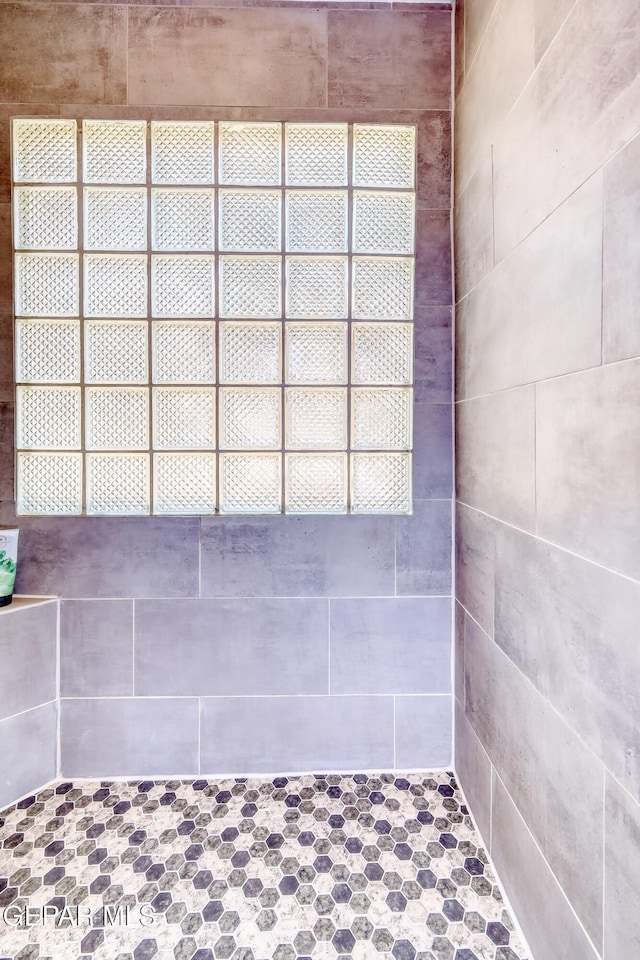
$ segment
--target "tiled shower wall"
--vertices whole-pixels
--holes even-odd
[[[0,282],[3,441],[0,477],[4,524],[16,522],[13,512],[9,117],[16,114],[106,118],[341,120],[417,123],[419,145],[416,308],[415,504],[413,517],[245,518],[20,518],[19,592],[61,596],[61,773],[66,776],[147,775],[444,766],[451,763],[451,508],[452,486],[451,389],[451,12],[447,5],[337,4],[246,6],[202,4],[1,3],[0,114],[1,121]]]
[[[640,217],[640,4],[635,0],[607,4],[597,0],[468,0],[457,9],[456,186],[457,366],[457,676],[456,761],[459,777],[536,960],[635,960],[640,954],[639,888],[640,880],[640,498],[640,326],[638,322]]]

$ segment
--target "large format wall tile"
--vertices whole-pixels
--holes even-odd
[[[640,522],[640,433],[638,429],[640,410],[640,359],[599,368],[537,385],[536,432],[537,532],[542,536],[636,579],[640,579],[640,552],[638,548],[638,530]]]
[[[419,117],[417,125],[417,182],[416,187],[418,208],[449,209],[452,205],[452,133],[451,114],[448,110],[426,111]],[[397,122],[402,122],[401,115],[397,115]]]
[[[640,917],[637,909],[638,897],[638,863],[640,859],[640,804],[622,789],[611,777],[606,777],[605,821],[605,865],[604,960],[632,960],[640,955]]]
[[[416,403],[447,403],[451,402],[453,353],[452,344],[452,308],[448,306],[417,307],[414,313],[414,398]]]
[[[129,600],[94,599],[90,600],[65,600],[61,602],[60,621],[60,693],[62,697],[124,696],[133,694],[133,602]]]
[[[453,429],[451,404],[415,403],[413,411],[414,422],[413,453],[413,495],[415,499],[450,499],[453,492]]]
[[[340,697],[219,698],[202,700],[201,751],[200,769],[203,774],[223,772],[239,774],[266,772],[271,773],[306,772],[313,770],[350,770],[392,767],[394,751],[393,732],[393,697],[357,697]]]
[[[384,694],[449,693],[451,689],[450,662],[451,638],[451,601],[447,598],[405,598],[401,599],[366,599],[332,600],[330,616],[331,639],[330,686],[331,694]]]
[[[42,4],[4,3],[0,5],[0,34],[3,39],[3,51],[0,63],[0,100],[25,103],[50,101],[94,104],[126,102],[127,60],[127,12],[125,7],[87,4]]]
[[[51,702],[0,722],[0,808],[12,803],[21,796],[40,787],[56,777],[57,703]]]
[[[533,528],[535,513],[534,406],[534,386],[526,386],[456,404],[457,422],[457,495],[462,502],[508,522],[529,529]]]
[[[396,522],[396,594],[400,596],[412,596],[447,595],[451,594],[451,559],[452,545],[451,500],[419,501],[413,503],[413,515],[409,517],[399,517]]]
[[[436,305],[450,305],[453,300],[451,244],[451,213],[449,209],[432,211],[418,209],[416,227],[415,296],[415,306]]]
[[[10,609],[0,615],[0,717],[7,717],[56,699],[57,621],[57,603],[51,602],[31,607]]]
[[[459,197],[454,214],[454,244],[456,271],[456,301],[465,296],[494,266],[493,237],[493,180],[491,151],[487,150],[469,182]]]
[[[577,0],[534,0],[535,46],[535,53],[536,65],[540,61],[553,41],[567,16],[575,4]]]
[[[236,599],[227,600],[137,601],[135,615],[135,692],[139,695],[221,696],[326,694],[328,690],[328,603],[323,600],[293,599]]]
[[[491,634],[493,630],[494,612],[494,564],[495,532],[498,525],[495,520],[460,503],[456,503],[456,552],[455,571],[456,581],[455,596],[487,633]]]
[[[325,11],[277,8],[148,8],[132,7],[129,12],[129,102],[133,104],[185,104],[267,105],[320,107],[326,104],[326,16]]]
[[[436,12],[344,11],[331,10],[328,15],[328,104],[332,107],[384,106],[388,108],[402,108],[408,106],[437,109],[448,109],[450,105],[451,71],[451,14],[447,11]]]
[[[395,698],[395,768],[402,770],[428,770],[451,766],[452,757],[452,696],[403,696]]]
[[[491,762],[467,718],[460,704],[456,702],[455,711],[455,769],[462,789],[468,802],[471,814],[485,843],[489,846],[491,838],[491,816],[492,800],[491,785],[492,769]]]
[[[637,687],[640,676],[640,647],[634,641],[640,620],[640,585],[516,530],[501,526],[496,539],[496,608],[495,641],[561,714],[582,739],[633,794],[640,795],[640,698]]]
[[[464,6],[464,39],[465,67],[468,71],[477,53],[481,42],[485,34],[496,6],[497,0],[462,0],[457,6]]]
[[[191,776],[198,773],[199,708],[197,699],[183,698],[107,698],[103,699],[64,699],[60,700],[61,718],[61,775],[65,777],[154,777],[182,775]]]

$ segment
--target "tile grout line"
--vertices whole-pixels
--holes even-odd
[[[0,725],[6,721],[14,719],[27,714],[27,713],[31,713],[44,707],[53,704],[57,706],[62,702],[62,699],[69,699],[56,696],[53,698],[7,716],[0,719]]]
[[[606,786],[607,776],[607,770],[603,763],[603,801],[602,824],[602,945],[601,956],[606,957],[605,941],[606,921],[606,821],[606,800],[607,790]]]

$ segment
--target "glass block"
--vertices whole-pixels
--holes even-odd
[[[37,119],[13,119],[13,179],[17,182],[72,182],[77,180],[77,126],[75,120]]]
[[[160,387],[153,390],[153,446],[157,449],[209,449],[215,447],[215,426],[216,390],[207,388],[169,387]]]
[[[81,392],[79,387],[69,387],[17,386],[17,414],[16,447],[24,449],[80,449]]]
[[[409,514],[412,510],[411,483],[411,453],[357,453],[351,455],[351,512],[355,514]]]
[[[16,511],[18,515],[36,514],[76,515],[82,513],[82,455],[78,453],[26,453],[18,452],[17,457],[17,496]]]
[[[214,294],[214,257],[153,256],[152,261],[152,313],[154,317],[178,318],[215,317]]]
[[[79,316],[79,271],[77,254],[41,253],[16,253],[15,258],[15,290],[16,314],[23,316],[58,317]]]
[[[288,252],[323,252],[338,253],[347,251],[347,192],[321,192],[286,191],[286,244]]]
[[[152,179],[154,183],[195,184],[212,184],[214,180],[213,158],[214,154],[214,123],[208,122],[151,121]]]
[[[287,257],[286,266],[286,315],[291,318],[312,319],[316,318],[338,319],[347,318],[347,258],[317,257],[313,258]]]
[[[288,123],[285,127],[286,159],[286,181],[288,185],[305,186],[342,186],[347,184],[347,159],[348,125],[344,123],[305,124],[301,123]]]
[[[154,513],[186,515],[214,513],[216,508],[216,454],[186,454],[160,453],[153,456],[154,474],[153,480],[154,496]]]
[[[221,449],[268,449],[280,447],[280,421],[281,391],[276,388],[227,388],[219,390],[220,418],[220,436],[219,445]]]
[[[131,387],[127,388],[90,387],[85,390],[85,447],[90,450],[111,449],[137,449],[149,447],[148,424],[149,417],[148,402],[148,392],[146,388]]]
[[[352,449],[376,450],[393,449],[409,450],[412,446],[412,390],[408,388],[353,388],[351,392],[352,402]]]
[[[347,353],[348,347],[346,323],[286,323],[286,345],[285,356],[286,372],[285,379],[287,383],[308,385],[327,383],[342,384],[347,382]]]
[[[321,388],[317,389],[287,388],[285,392],[285,446],[289,449],[342,449],[347,447],[347,388]]]
[[[91,254],[84,256],[84,312],[86,317],[107,317],[140,318],[147,316],[147,257],[143,255],[107,255]]]
[[[413,375],[413,325],[404,323],[353,323],[351,327],[352,335],[352,384],[397,384],[408,385],[412,383]]]
[[[219,330],[220,342],[220,383],[253,383],[258,384],[279,383],[281,379],[281,322],[221,322]]]
[[[413,309],[413,260],[408,258],[382,259],[367,259],[353,257],[353,315],[355,319],[411,320]]]
[[[148,454],[136,454],[128,453],[106,454],[87,454],[86,461],[87,485],[87,513],[91,515],[145,515],[150,513],[150,459]]]
[[[281,454],[234,454],[220,454],[220,514],[262,514],[279,513],[281,509]]]
[[[214,251],[214,192],[205,190],[164,190],[152,190],[152,246],[154,250],[197,251]]]
[[[219,190],[219,249],[224,251],[265,253],[278,252],[281,247],[281,191],[229,190]]]
[[[92,188],[84,188],[84,248],[92,250],[129,250],[133,251],[146,250],[147,244],[147,198],[145,189],[127,188],[114,189]]]
[[[415,222],[415,199],[414,194],[354,192],[353,203],[354,238],[353,251],[357,253],[386,254],[414,254]]]
[[[112,120],[83,120],[83,178],[85,182],[96,183],[146,183],[146,121]]]
[[[259,258],[220,256],[220,313],[221,317],[256,318],[277,318],[281,316],[281,257],[265,257]]]
[[[181,321],[171,321],[152,323],[153,379],[154,383],[214,383],[216,378],[215,353],[215,323],[207,321],[192,323]]]
[[[147,355],[148,325],[146,321],[132,323],[124,321],[87,321],[84,328],[85,344],[85,383],[143,383],[147,381],[148,373]]]
[[[77,192],[75,187],[41,187],[14,187],[14,242],[16,248],[31,249],[77,249]]]
[[[80,323],[76,320],[16,320],[16,381],[21,382],[78,382],[80,378]]]
[[[285,460],[286,479],[285,502],[286,513],[294,514],[344,514],[347,510],[346,454],[311,454],[287,454]]]
[[[281,181],[281,127],[280,123],[220,122],[218,131],[219,143],[219,183],[224,184],[260,186],[265,185],[279,185]]]
[[[413,189],[415,181],[415,130],[414,126],[390,125],[368,125],[354,124],[353,129],[354,150],[353,163],[353,184],[357,187],[367,187]]]

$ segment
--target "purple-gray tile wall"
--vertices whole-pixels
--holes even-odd
[[[451,13],[445,4],[395,9],[368,5],[224,2],[168,3],[134,0],[130,3],[0,3],[0,32],[9,45],[0,63],[0,416],[5,427],[0,445],[0,495],[3,521],[21,526],[20,591],[61,596],[60,691],[63,774],[96,776],[370,767],[439,767],[451,763],[450,623],[452,494]],[[12,115],[88,117],[380,122],[416,124],[418,145],[414,515],[410,517],[213,518],[15,518],[13,504],[11,316],[12,307],[9,122]],[[355,646],[370,666],[363,676],[354,657]],[[360,608],[370,634],[346,611]]]
[[[455,760],[458,776],[537,960],[632,959],[639,954],[640,936],[630,903],[640,875],[640,662],[636,640],[640,615],[640,432],[640,342],[637,319],[637,273],[632,264],[639,245],[640,43],[637,2],[605,6],[594,0],[530,0],[526,2],[458,0],[456,12],[455,196],[456,364],[456,477]],[[615,46],[615,59],[600,55]]]

